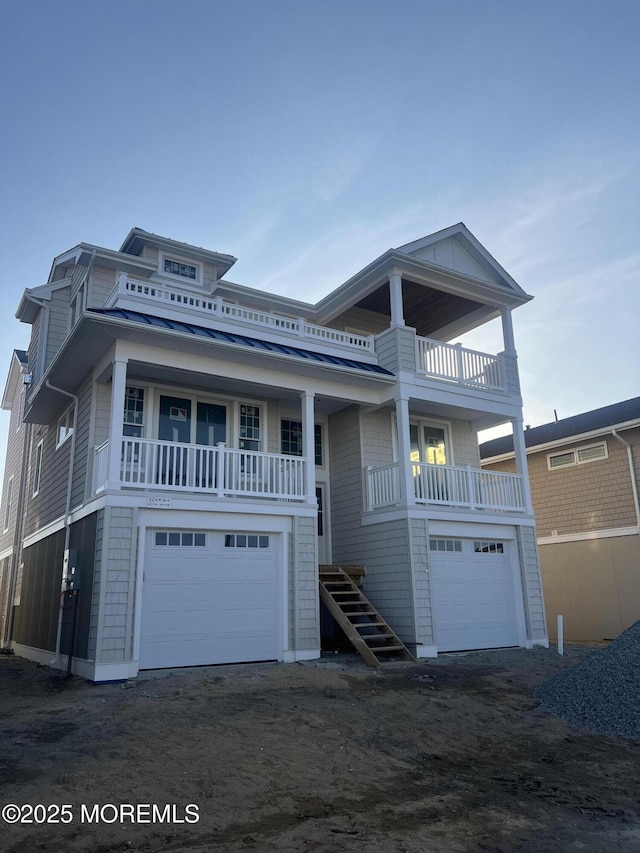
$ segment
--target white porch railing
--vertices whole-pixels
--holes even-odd
[[[178,306],[206,316],[235,321],[241,324],[275,331],[302,338],[322,341],[361,352],[374,354],[374,337],[359,335],[309,323],[303,318],[292,318],[244,307],[217,297],[198,296],[166,286],[162,286],[130,278],[122,272],[119,277],[116,286],[106,301],[106,307],[115,307],[119,297],[135,297],[168,306]]]
[[[486,390],[506,391],[506,378],[502,359],[498,356],[467,349],[458,344],[452,345],[433,339],[417,337],[417,372],[439,379]]]
[[[521,476],[513,474],[488,471],[467,466],[436,465],[425,463],[410,463],[412,467],[415,500],[417,504],[428,504],[469,508],[473,510],[523,511],[525,507]],[[398,462],[390,465],[367,469],[367,509],[372,510],[392,505],[400,501],[400,467]]]
[[[205,493],[221,496],[249,496],[300,501],[305,500],[304,459],[300,457],[231,449],[220,443],[215,447],[126,437],[122,439],[119,470],[119,483],[123,486],[173,491]],[[107,486],[108,479],[109,441],[94,450],[94,486],[96,493]]]

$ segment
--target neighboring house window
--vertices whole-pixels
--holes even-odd
[[[563,467],[576,465],[608,458],[608,451],[606,442],[602,442],[597,444],[559,453],[547,455],[548,469],[553,470]]]
[[[125,391],[124,413],[123,420],[123,435],[126,437],[142,437],[144,408],[144,389],[132,386],[126,386]]]
[[[168,274],[185,278],[191,280],[196,281],[198,277],[198,268],[194,265],[185,263],[168,258],[164,258],[164,272]]]
[[[259,451],[261,442],[260,413],[260,407],[240,404],[240,419],[239,450]]]
[[[6,532],[9,528],[12,498],[13,484],[13,475],[9,480],[7,486],[5,509],[3,532]]]
[[[263,535],[225,534],[225,548],[249,548],[253,549],[257,548],[264,549],[269,548],[269,536]]]
[[[74,424],[74,410],[72,405],[61,417],[58,422],[57,441],[56,447],[58,447],[62,444],[73,434]]]
[[[286,419],[281,419],[281,453],[287,455],[302,456],[302,423],[298,421]],[[322,424],[315,424],[314,429],[314,449],[315,463],[318,467],[323,465],[323,455]]]
[[[39,494],[41,477],[43,456],[43,441],[41,438],[36,447],[33,480],[33,498]]]

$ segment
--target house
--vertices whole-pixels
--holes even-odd
[[[236,258],[133,228],[118,251],[82,243],[54,258],[47,284],[25,290],[16,315],[32,329],[28,353],[15,352],[2,402],[12,417],[1,508],[0,583],[4,598],[3,641],[19,654],[100,681],[132,678],[139,669],[262,660],[299,661],[320,655],[318,564],[365,564],[365,594],[417,656],[432,656],[446,650],[547,644],[547,638],[522,428],[522,407],[510,311],[531,299],[461,223],[384,253],[314,305],[239,285],[227,278]],[[481,471],[476,430],[507,422],[516,434],[516,473]],[[471,351],[450,340],[499,316],[503,335],[495,354]]]
[[[551,631],[555,631],[558,614],[563,616],[565,638],[578,641],[599,641],[612,638],[640,619],[640,506],[638,496],[640,481],[640,397],[525,430],[531,491],[538,527],[538,541],[544,592]],[[493,473],[516,471],[516,461],[512,436],[507,436],[481,444],[482,470]]]

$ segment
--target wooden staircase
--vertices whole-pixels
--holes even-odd
[[[354,574],[363,575],[362,568],[332,565],[319,565],[320,597],[336,621],[355,648],[369,666],[377,667],[381,665],[380,656],[404,660],[416,660],[395,633],[373,606],[350,575],[349,570],[359,568]]]

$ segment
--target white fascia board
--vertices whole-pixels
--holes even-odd
[[[618,432],[640,427],[640,419],[634,419],[634,420],[606,426],[598,429],[540,444],[531,446],[526,448],[527,455],[561,447],[567,445],[579,443],[586,440],[611,435],[613,430]],[[515,453],[512,451],[480,460],[482,465],[487,465],[515,458]]]

